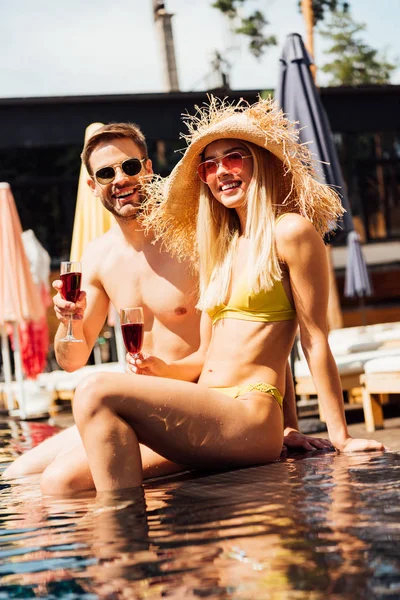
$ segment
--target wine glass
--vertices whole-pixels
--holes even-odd
[[[124,308],[120,310],[120,316],[121,328],[125,346],[128,353],[133,354],[136,359],[141,350],[143,342],[144,320],[143,310],[142,307],[135,307],[133,308]]]
[[[66,300],[74,303],[78,300],[80,293],[82,266],[81,262],[77,261],[61,261],[60,278],[63,284],[61,291],[62,297]],[[72,329],[72,322],[73,316],[71,312],[69,316],[68,327],[66,336],[59,341],[64,342],[70,342],[79,343],[83,341],[75,338]]]

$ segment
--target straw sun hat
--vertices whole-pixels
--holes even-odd
[[[157,178],[147,185],[147,199],[144,224],[153,230],[157,238],[162,238],[168,250],[179,258],[193,257],[196,252],[196,222],[201,182],[197,174],[198,165],[203,160],[201,155],[207,145],[219,139],[238,139],[255,145],[270,152],[273,156],[270,162],[278,169],[279,179],[280,212],[290,211],[299,213],[311,221],[322,236],[344,212],[338,194],[328,186],[316,180],[314,175],[312,155],[308,147],[299,143],[296,125],[285,118],[283,113],[271,99],[261,99],[252,106],[244,101],[232,104],[212,96],[208,105],[197,107],[194,115],[184,114],[183,118],[190,133],[180,135],[188,142],[182,158],[166,179]]]

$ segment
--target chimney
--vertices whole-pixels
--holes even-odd
[[[154,18],[163,58],[163,68],[165,87],[166,91],[179,91],[179,87],[172,30],[172,24],[171,20],[173,15],[167,12],[165,6],[165,2],[157,0],[153,0],[153,10]]]

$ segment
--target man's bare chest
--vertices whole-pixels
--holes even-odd
[[[111,301],[117,309],[130,306],[142,306],[150,312],[156,318],[192,313],[196,302],[196,283],[194,278],[185,267],[169,258],[162,257],[159,261],[156,257],[149,261],[147,257],[133,255],[127,256],[120,256],[109,262],[108,269],[103,275],[103,286]]]

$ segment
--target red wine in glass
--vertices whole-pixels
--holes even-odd
[[[143,342],[143,335],[144,323],[126,323],[121,325],[122,333],[124,341],[125,346],[127,351],[132,354],[137,354],[141,351]]]
[[[140,307],[135,307],[133,308],[127,308],[121,309],[120,314],[121,328],[124,341],[127,352],[137,356],[141,350],[143,342],[144,320],[143,309]]]
[[[61,291],[62,297],[66,300],[74,303],[78,300],[80,293],[82,267],[81,262],[77,261],[61,261],[60,278],[63,284]],[[59,341],[64,342],[82,342],[83,340],[76,339],[73,334],[72,325],[72,313],[69,317],[67,332],[66,336]]]
[[[74,303],[78,300],[80,292],[81,278],[81,272],[69,272],[60,275],[60,278],[63,283],[63,286],[61,292],[63,298],[70,302]]]

